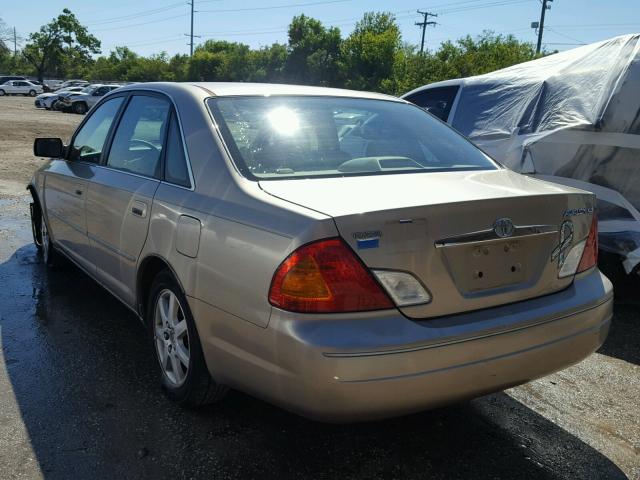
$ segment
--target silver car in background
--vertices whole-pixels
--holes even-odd
[[[10,80],[0,85],[0,96],[9,95],[21,95],[34,97],[38,94],[43,93],[43,87],[40,85],[27,80]]]
[[[34,102],[36,108],[45,108],[46,110],[50,110],[54,108],[54,104],[58,101],[61,95],[73,93],[78,94],[85,88],[81,86],[76,86],[74,87],[70,87],[52,92],[43,93],[37,96]]]
[[[33,237],[48,265],[65,255],[131,309],[145,323],[157,358],[162,385],[169,396],[184,405],[197,406],[219,400],[228,386],[241,390],[306,416],[331,421],[353,421],[400,415],[511,387],[574,364],[598,349],[606,337],[612,314],[612,285],[597,269],[597,229],[593,194],[532,179],[501,167],[453,130],[423,110],[404,101],[379,94],[289,85],[214,83],[176,84],[154,83],[124,87],[104,97],[88,114],[66,147],[60,139],[36,139],[34,154],[52,158],[31,180]]]
[[[81,92],[67,93],[60,95],[57,101],[58,103],[57,109],[67,112],[72,112],[78,114],[84,114],[90,109],[106,94],[120,87],[120,85],[113,85],[93,84],[85,87]]]

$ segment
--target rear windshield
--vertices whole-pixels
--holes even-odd
[[[335,97],[287,96],[209,98],[208,104],[237,166],[244,175],[255,180],[326,176],[369,175],[433,171],[497,169],[496,164],[463,137],[447,126],[416,106],[392,101]]]

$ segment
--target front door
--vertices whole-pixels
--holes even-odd
[[[93,166],[99,162],[111,126],[124,97],[116,97],[106,102],[89,116],[75,135],[68,151],[67,158],[54,161],[45,174],[44,193],[44,201],[51,236],[59,247],[82,266],[92,272],[93,267],[89,259],[86,216],[85,207],[89,183],[94,175]]]
[[[161,160],[165,136],[171,105],[163,96],[135,94],[130,99],[116,129],[104,165],[95,169],[95,175],[92,179],[87,200],[87,222],[93,262],[97,265],[97,277],[118,296],[131,306],[135,306],[136,267],[138,258],[146,240],[153,198],[160,181],[162,164]]]

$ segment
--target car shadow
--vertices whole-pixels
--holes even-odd
[[[243,394],[232,391],[221,404],[197,411],[184,410],[167,400],[160,392],[150,343],[135,316],[75,267],[67,265],[55,270],[45,270],[32,246],[22,247],[0,266],[0,306],[0,341],[10,384],[0,387],[13,392],[21,418],[13,420],[24,425],[29,437],[12,445],[18,460],[30,448],[44,478],[203,478],[207,477],[260,478],[462,478],[466,479],[525,478],[597,478],[618,479],[627,477],[615,464],[598,451],[502,392],[434,411],[379,422],[350,425],[331,425],[310,421]],[[23,464],[16,460],[13,474],[28,473],[17,471]]]
[[[612,357],[614,357],[632,363],[636,365],[640,365],[640,306],[635,305],[615,303],[615,317],[610,330],[607,340],[597,352]]]
[[[640,275],[636,273],[628,274],[624,271],[619,257],[605,254],[601,255],[602,262],[599,266],[603,272],[612,282],[614,286],[615,304],[615,320],[612,324],[607,340],[603,346],[599,349],[598,353],[614,357],[640,366]]]

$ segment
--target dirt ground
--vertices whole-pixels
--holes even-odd
[[[66,142],[83,116],[36,110],[31,98],[0,98],[0,323],[0,478],[195,478],[209,477],[228,478],[431,478],[640,479],[640,306],[616,303],[610,336],[600,350],[577,365],[522,386],[443,409],[378,423],[350,426],[329,426],[311,422],[236,392],[214,409],[193,413],[175,406],[160,393],[153,370],[153,359],[143,329],[124,307],[73,267],[50,271],[43,266],[30,239],[28,201],[24,188],[34,170],[44,161],[33,158],[32,145],[35,136],[60,136]]]
[[[6,196],[7,189],[13,191],[19,187],[26,185],[35,169],[45,161],[33,156],[33,142],[35,137],[61,137],[66,144],[84,116],[36,109],[32,98],[19,96],[5,96],[0,98],[0,186]]]

